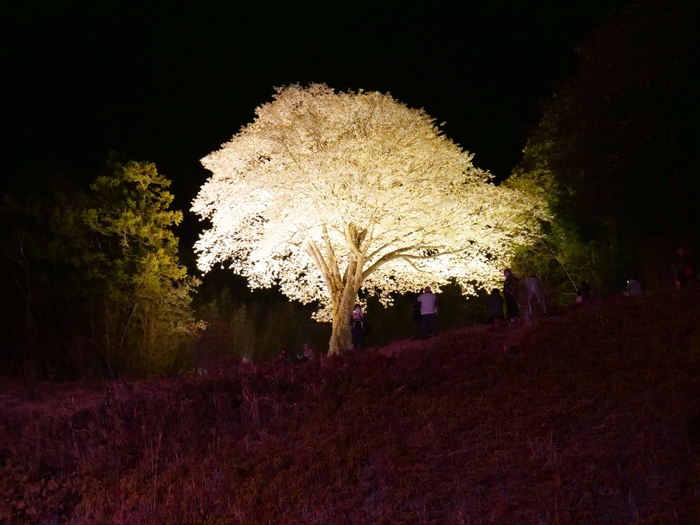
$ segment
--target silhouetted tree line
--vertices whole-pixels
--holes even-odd
[[[700,90],[697,2],[686,0],[651,0],[623,10],[598,27],[578,48],[579,64],[575,74],[558,85],[551,100],[543,104],[541,122],[529,137],[522,161],[509,182],[540,193],[547,202],[551,216],[536,247],[521,248],[514,267],[522,273],[537,273],[561,296],[573,298],[577,284],[584,279],[602,291],[621,290],[630,275],[637,274],[646,287],[672,285],[671,259],[679,246],[696,253],[700,223],[698,159],[700,109],[697,96]]]
[[[195,352],[196,362],[206,368],[211,360],[223,356],[235,356],[259,362],[267,360],[277,355],[281,348],[286,348],[291,356],[295,356],[306,342],[319,351],[326,346],[330,333],[329,325],[315,322],[311,317],[315,307],[293,302],[274,289],[249,291],[245,279],[222,269],[214,269],[204,277],[195,301],[198,317],[206,323],[207,329],[196,343]]]

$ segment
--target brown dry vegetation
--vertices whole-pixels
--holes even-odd
[[[425,342],[407,342],[329,360],[324,363],[252,365],[225,361],[205,375],[92,385],[40,386],[30,399],[23,399],[21,389],[7,384],[0,392],[0,523],[81,524],[113,523],[306,524],[700,524],[700,293],[664,291],[641,298],[619,298],[586,304],[528,326],[462,329]]]

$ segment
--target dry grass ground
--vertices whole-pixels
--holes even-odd
[[[643,297],[618,298],[581,305],[529,325],[467,328],[423,342],[405,342],[325,361],[295,365],[224,362],[204,375],[91,385],[41,385],[29,400],[12,384],[0,389],[0,523],[77,524],[119,523],[284,524],[655,524],[700,524],[700,292],[663,291]]]

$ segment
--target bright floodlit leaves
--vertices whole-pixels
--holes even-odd
[[[252,288],[277,285],[289,298],[303,302],[320,301],[319,319],[336,318],[345,314],[344,303],[354,303],[360,288],[389,302],[389,292],[416,291],[426,285],[439,286],[454,277],[467,293],[474,293],[474,284],[492,284],[498,280],[515,244],[527,242],[533,220],[532,203],[517,189],[494,186],[490,174],[472,166],[472,156],[443,135],[434,122],[423,110],[411,109],[387,95],[375,92],[337,93],[322,83],[303,87],[296,85],[278,89],[273,101],[257,108],[255,121],[246,126],[227,143],[201,161],[212,173],[193,203],[193,211],[211,222],[195,246],[203,272],[218,264],[229,265],[233,271],[247,277]]]

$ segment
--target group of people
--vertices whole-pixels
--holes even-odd
[[[520,316],[519,297],[519,280],[510,269],[504,269],[503,297],[497,287],[493,289],[487,301],[489,312],[488,324],[493,324],[506,319],[513,320]],[[677,257],[673,265],[673,271],[676,287],[680,289],[699,284],[697,276],[691,259],[683,247],[677,249]],[[530,275],[524,282],[528,314],[533,316],[533,302],[536,301],[543,315],[547,314],[546,304],[541,284],[537,277]],[[641,282],[633,275],[626,283],[624,295],[640,295],[643,290]],[[577,291],[576,304],[591,299],[592,289],[586,281],[582,281]]]
[[[307,343],[303,345],[302,352],[297,355],[295,359],[292,358],[287,351],[286,348],[282,348],[278,357],[281,362],[290,363],[295,361],[298,362],[306,362],[314,360],[314,353],[310,345]]]
[[[426,286],[423,290],[421,295],[418,297],[414,306],[413,317],[415,329],[415,339],[427,339],[428,337],[438,335],[438,325],[437,316],[438,310],[437,301],[437,297],[432,291],[431,286]],[[370,327],[367,318],[360,305],[356,304],[350,318],[350,323],[353,349],[358,350],[363,348],[365,335],[367,335]]]
[[[432,291],[431,286],[426,286],[423,290],[422,294],[418,297],[414,306],[413,316],[415,329],[415,335],[416,339],[427,339],[428,337],[438,335],[437,306],[437,297]],[[350,320],[353,349],[361,349],[364,344],[364,339],[369,327],[365,314],[363,313],[360,305],[356,304]]]
[[[520,281],[510,269],[504,269],[503,296],[498,288],[493,288],[487,300],[489,315],[486,324],[497,324],[506,320],[514,321],[521,315],[519,302],[520,296]],[[413,314],[416,340],[438,335],[438,301],[430,286],[426,286],[415,302]],[[525,295],[526,315],[531,316],[535,313],[534,304],[543,315],[547,315],[547,306],[541,281],[535,275],[530,275],[522,282]],[[360,304],[355,305],[349,320],[353,349],[359,350],[364,347],[365,337],[370,331],[370,324]],[[685,287],[695,278],[694,269],[683,248],[678,248],[678,257],[674,265],[674,273],[678,289]],[[577,292],[576,302],[580,303],[590,299],[592,292],[591,287],[586,281],[582,281]],[[634,277],[627,281],[625,295],[635,295],[643,293],[641,283]],[[305,343],[302,353],[296,356],[296,361],[310,361],[314,359],[314,353],[309,345]],[[280,360],[287,362],[294,361],[283,348],[279,356]]]
[[[519,297],[519,280],[510,269],[505,269],[504,274],[503,297],[497,287],[493,289],[488,299],[489,315],[487,323],[492,324],[507,319],[514,320],[520,316]],[[415,330],[415,338],[424,340],[438,335],[438,301],[430,286],[426,286],[418,297],[414,306],[413,315]],[[546,303],[540,281],[532,274],[524,282],[528,314],[533,315],[533,302],[536,302],[543,314],[547,313]],[[353,349],[359,349],[363,347],[367,324],[366,318],[359,304],[356,304],[350,319]],[[590,293],[590,287],[584,282],[583,292],[587,297]]]
[[[364,347],[364,341],[365,335],[369,333],[370,327],[368,320],[360,304],[355,304],[353,311],[350,317],[350,327],[352,338],[352,345],[353,349],[358,350]],[[295,359],[291,357],[285,348],[282,348],[279,354],[278,359],[282,362],[288,363],[293,362],[306,362],[314,360],[314,352],[308,343],[303,345],[303,349],[301,353],[297,355]]]
[[[693,261],[682,246],[677,249],[677,256],[672,267],[676,288],[681,289],[696,285],[698,284],[698,277],[695,271]],[[637,295],[642,293],[642,285],[636,277],[632,277],[627,282],[627,286],[625,291],[625,295]]]
[[[487,324],[495,324],[504,321],[507,317],[511,322],[520,316],[519,296],[520,294],[520,280],[514,275],[510,269],[504,269],[503,297],[498,288],[494,288],[488,298],[487,303],[489,310],[489,316],[487,320]],[[524,281],[524,286],[526,294],[527,313],[531,316],[534,312],[533,307],[533,302],[537,303],[543,315],[547,315],[547,308],[541,283],[536,276],[530,275]]]

